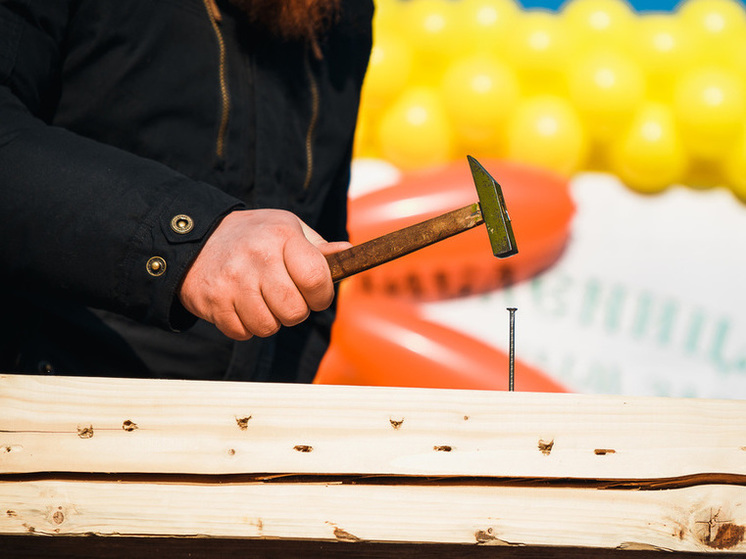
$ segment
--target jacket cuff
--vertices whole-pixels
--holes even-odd
[[[141,302],[144,311],[143,322],[174,331],[186,330],[198,320],[181,305],[177,293],[186,272],[211,234],[225,216],[232,211],[246,208],[241,201],[207,184],[180,178],[180,183],[173,190],[178,192],[153,211],[139,243],[135,243],[125,268],[125,290],[128,300]]]

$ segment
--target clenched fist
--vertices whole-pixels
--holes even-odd
[[[226,216],[210,237],[186,274],[179,292],[181,303],[191,313],[212,323],[228,337],[238,340],[246,340],[255,335],[262,337],[274,334],[282,326],[292,326],[305,320],[311,311],[323,310],[331,304],[334,294],[332,279],[324,255],[342,250],[350,246],[346,241],[329,243],[292,213],[282,210],[260,209],[233,212]]]

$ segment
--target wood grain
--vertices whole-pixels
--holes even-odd
[[[743,529],[746,524],[746,487],[712,486],[660,491],[593,491],[573,489],[501,487],[379,486],[319,484],[158,484],[114,481],[90,483],[49,480],[29,483],[3,483],[0,487],[4,511],[0,515],[0,534],[70,535],[280,538],[352,542],[373,541],[499,545],[568,546],[608,548],[746,552]]]
[[[746,402],[479,391],[0,375],[0,536],[102,536],[301,540],[350,544],[380,543],[585,549],[664,550],[698,553],[746,553]]]
[[[667,478],[707,473],[746,474],[746,402],[730,401],[454,390],[179,381],[0,375],[0,473],[45,472],[124,472],[232,474],[271,473],[432,475],[616,479]]]

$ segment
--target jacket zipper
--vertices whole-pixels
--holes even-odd
[[[224,38],[219,25],[222,18],[219,9],[214,0],[203,0],[203,1],[217,40],[219,49],[219,86],[221,98],[221,114],[216,141],[215,153],[221,160],[224,156],[225,144],[225,139],[229,115],[231,107],[226,74],[226,51]]]
[[[310,48],[305,59],[305,65],[306,73],[308,78],[312,104],[312,110],[311,117],[307,131],[305,144],[307,164],[306,174],[303,186],[304,191],[308,189],[312,178],[314,164],[312,142],[319,115],[319,107],[320,103],[318,85],[315,77],[312,71],[310,60]]]

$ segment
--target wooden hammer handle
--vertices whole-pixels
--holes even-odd
[[[358,273],[395,259],[475,227],[484,222],[479,204],[474,203],[458,209],[352,247],[346,250],[326,256],[332,274],[332,278],[335,283]]]

